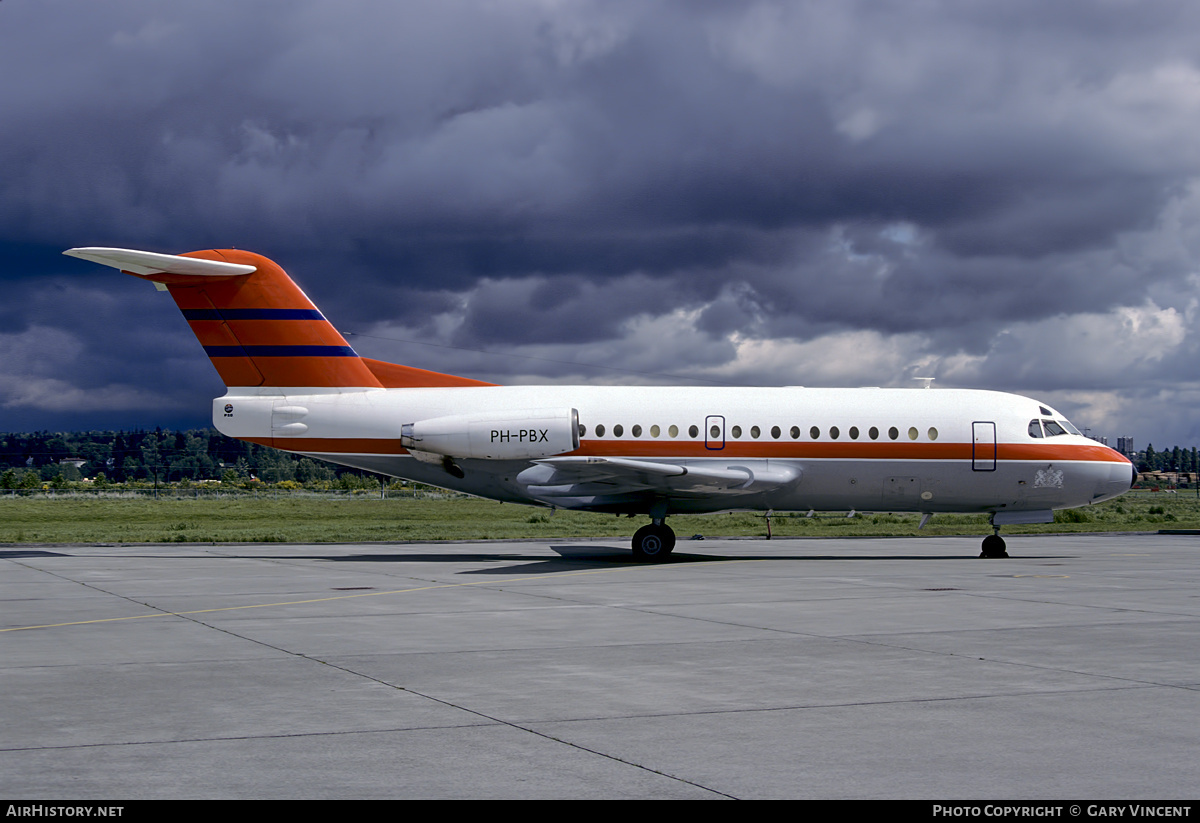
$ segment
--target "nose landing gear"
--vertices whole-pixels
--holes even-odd
[[[1007,558],[1009,556],[1006,550],[1006,544],[999,534],[1000,526],[993,524],[994,533],[984,538],[980,558]]]
[[[992,513],[990,521],[994,534],[983,539],[981,557],[988,558],[1008,557],[1004,540],[999,536],[1000,528],[1005,525],[1033,524],[1038,523],[1054,523],[1054,513],[1051,509],[1029,510],[999,511]]]

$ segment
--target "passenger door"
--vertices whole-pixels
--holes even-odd
[[[972,423],[973,430],[972,453],[972,467],[974,471],[995,471],[997,467],[996,456],[997,452],[995,423],[990,421],[976,421]]]

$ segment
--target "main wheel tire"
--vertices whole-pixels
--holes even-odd
[[[986,558],[1004,558],[1009,556],[1006,551],[1006,546],[1005,542],[999,535],[993,534],[984,538],[982,545],[981,557]]]
[[[661,560],[671,553],[675,544],[675,534],[670,528],[664,525],[649,524],[639,529],[635,534],[632,541],[633,554],[636,560],[643,561]]]

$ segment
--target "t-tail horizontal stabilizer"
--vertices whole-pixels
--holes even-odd
[[[204,277],[224,277],[246,275],[256,271],[256,266],[213,260],[135,250],[99,247],[86,247],[67,250],[64,254],[115,268],[153,280],[157,279],[153,275],[163,274]]]

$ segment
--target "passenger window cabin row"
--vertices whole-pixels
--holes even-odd
[[[827,439],[838,440],[844,436],[850,440],[858,440],[865,434],[856,426],[850,426],[844,433],[839,426],[832,426],[823,431],[819,426],[812,426],[807,431],[808,439],[815,440]],[[866,438],[874,441],[885,437],[890,440],[899,440],[905,435],[909,441],[917,441],[922,437],[918,427],[909,427],[905,433],[895,425],[882,432],[878,427],[872,426],[865,431]],[[746,431],[739,425],[729,426],[727,440],[764,439],[763,430],[755,424]],[[712,425],[707,433],[707,440],[723,440],[722,429],[720,425]],[[793,440],[800,440],[804,433],[800,426],[791,426],[786,433]],[[639,423],[629,428],[630,437],[641,439],[646,432]],[[626,435],[623,424],[616,424],[611,427],[611,437],[620,439]],[[594,437],[604,438],[610,431],[603,423],[594,426]],[[783,438],[784,433],[780,426],[772,426],[769,430],[770,438],[776,440]],[[658,424],[649,426],[648,433],[651,439],[661,438],[662,430]],[[686,435],[692,439],[699,439],[701,435],[700,426],[690,425]],[[930,427],[923,434],[928,441],[935,441],[939,437],[936,427]],[[668,436],[673,439],[679,437],[680,431],[678,425],[669,425],[666,430]],[[580,438],[588,436],[587,426],[579,425]]]
[[[1028,435],[1036,439],[1081,433],[1066,420],[1034,419],[1028,425]],[[872,425],[865,432],[866,438],[873,441],[883,438],[894,441],[906,438],[910,441],[920,440],[923,434],[916,426],[909,426],[905,432],[893,425],[884,431]],[[864,433],[856,426],[851,426],[843,432],[839,426],[832,426],[825,430],[817,426],[811,426],[807,431],[808,440],[838,439],[860,440]],[[757,425],[751,425],[747,431],[740,425],[731,425],[725,440],[764,439],[764,431]],[[623,438],[627,432],[622,424],[615,424],[609,429],[604,423],[594,426],[594,438]],[[650,439],[659,439],[664,431],[658,424],[652,425],[646,430],[638,423],[629,428],[629,435],[636,440],[648,433]],[[718,425],[712,425],[705,439],[711,441],[722,440],[722,428]],[[793,425],[786,431],[791,440],[800,440],[805,433],[799,426]],[[778,425],[769,428],[769,439],[778,440],[784,437],[784,430]],[[701,428],[697,425],[690,425],[687,430],[687,436],[692,439],[701,439]],[[924,433],[924,439],[935,442],[938,438],[937,427],[929,427]],[[674,439],[680,437],[680,428],[676,425],[671,425],[666,428],[667,437]],[[580,438],[588,437],[587,425],[579,425]]]

